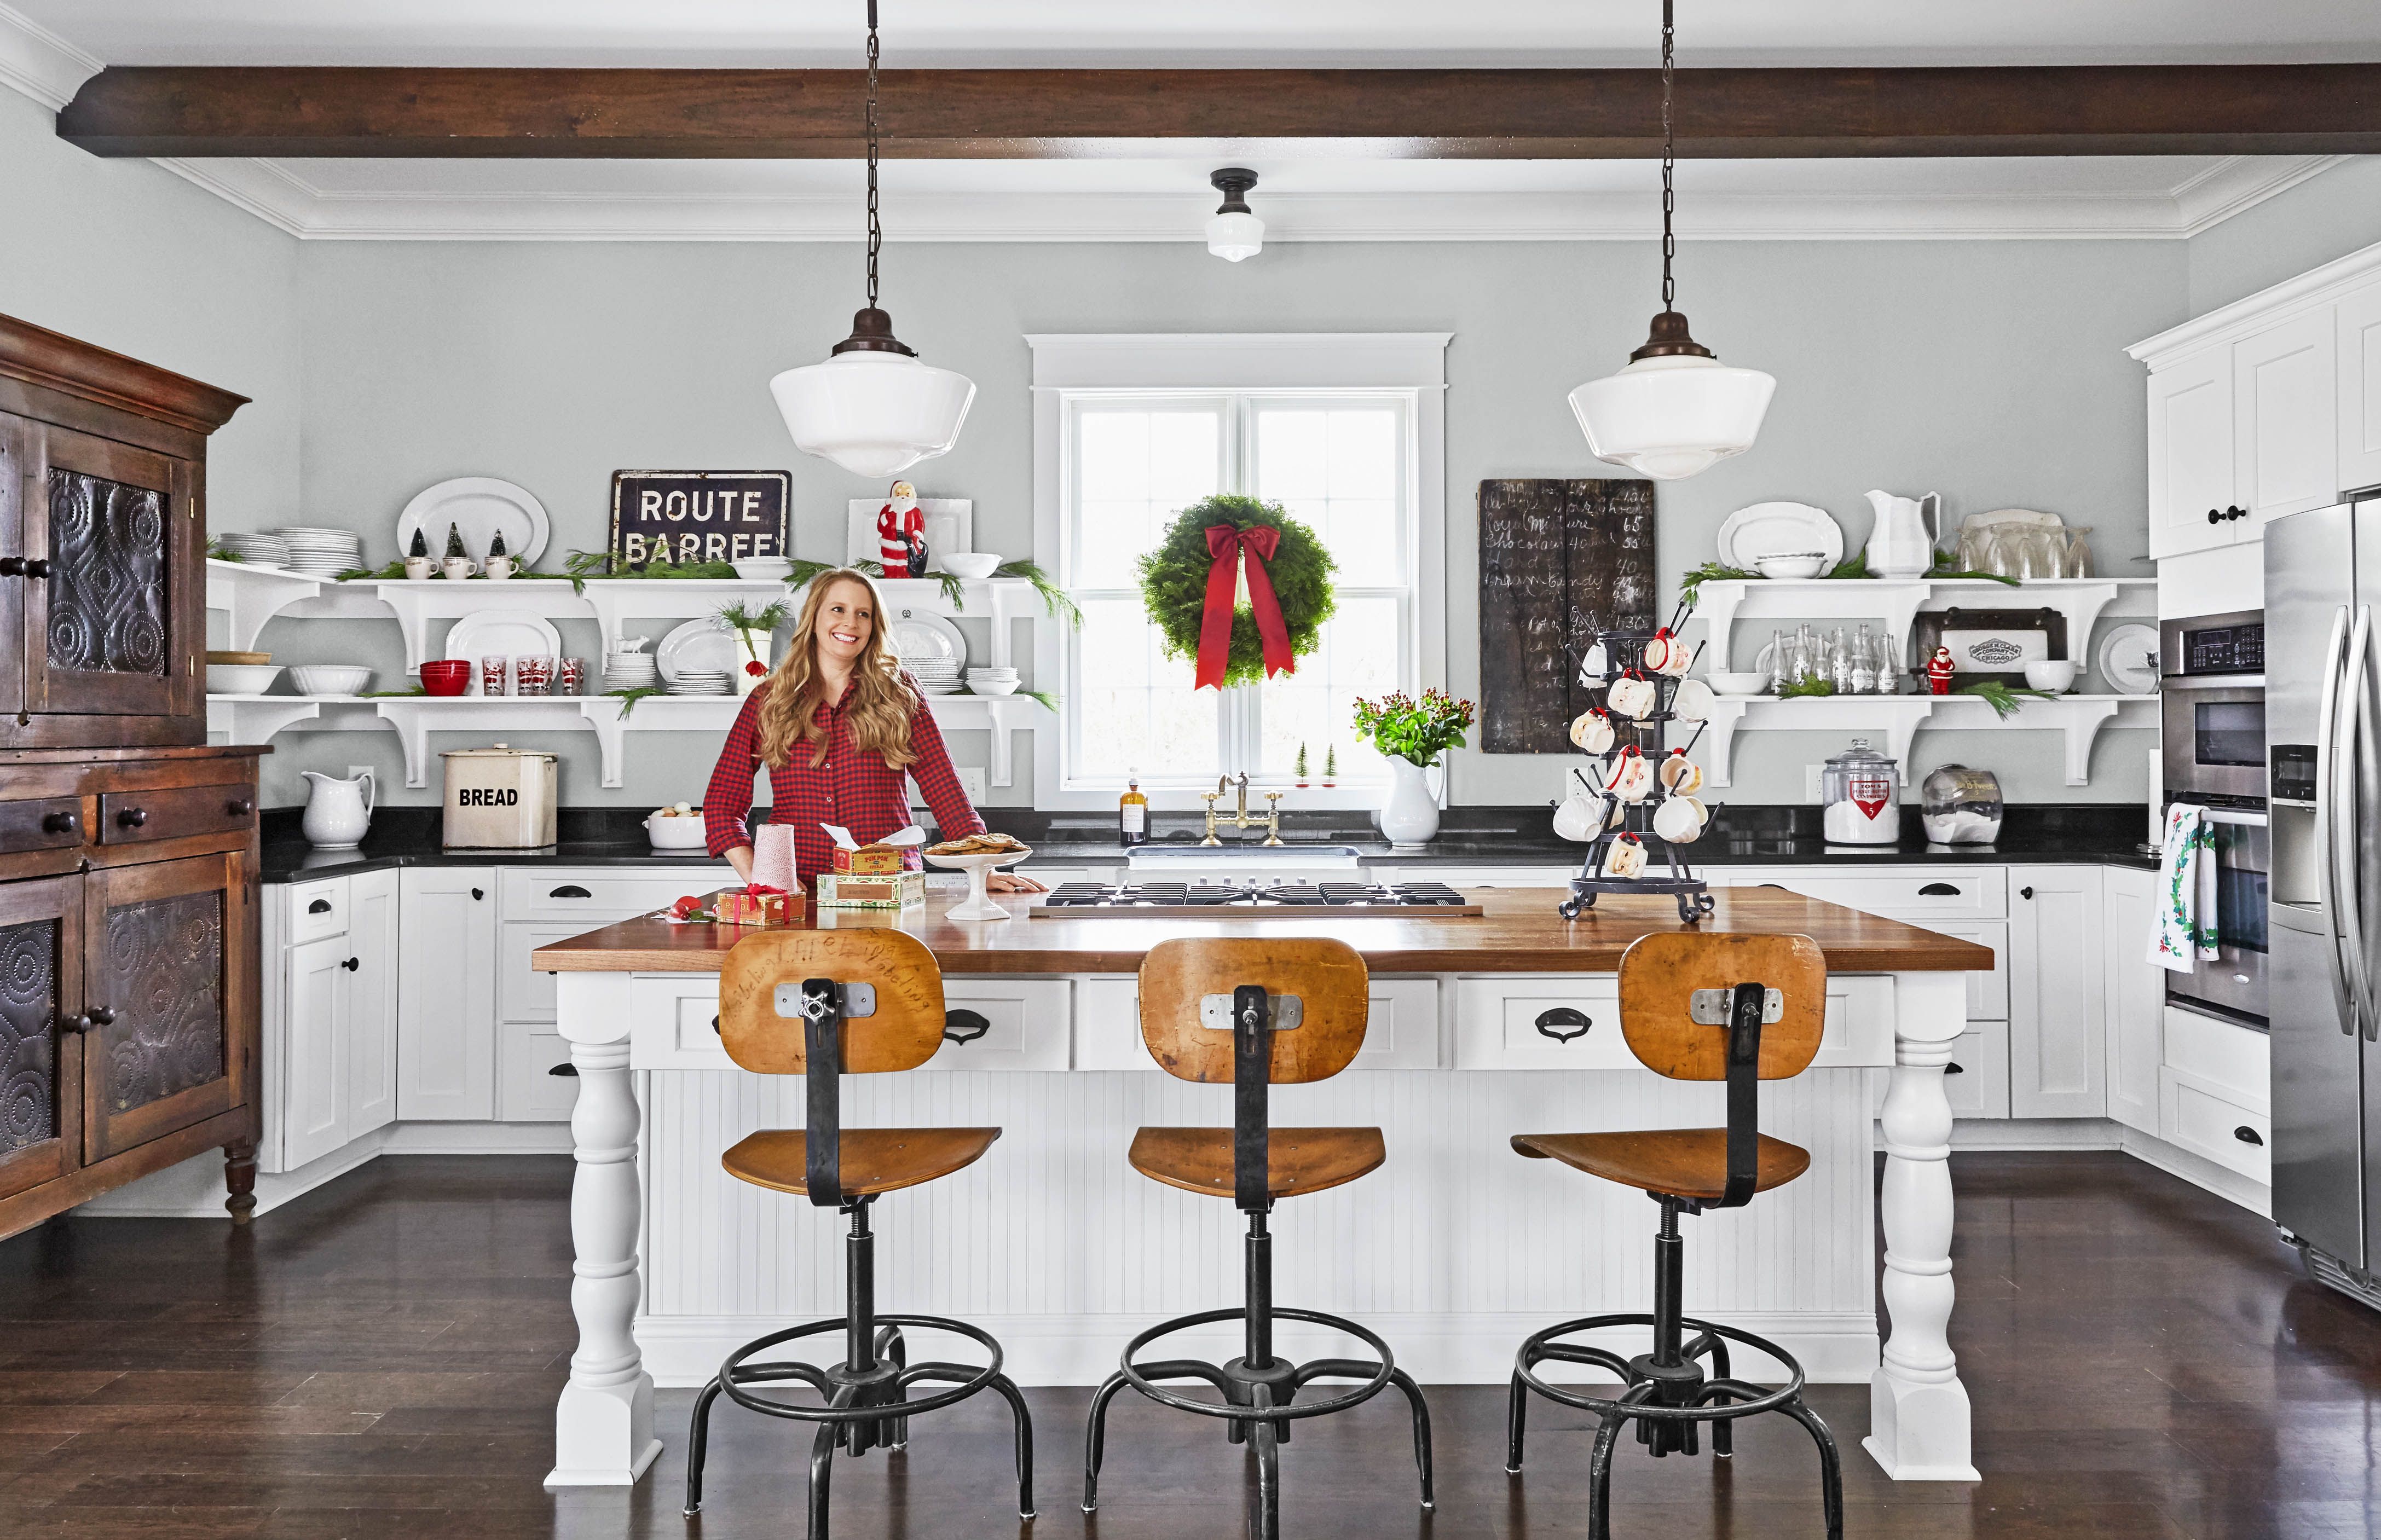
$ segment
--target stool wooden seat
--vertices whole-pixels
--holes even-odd
[[[1319,1192],[1351,1181],[1382,1166],[1386,1156],[1382,1131],[1376,1128],[1276,1128],[1270,1131],[1267,1162],[1267,1194],[1274,1199]],[[1155,1180],[1187,1191],[1228,1198],[1235,1196],[1234,1131],[1230,1129],[1142,1127],[1136,1134],[1127,1157],[1135,1169]]]
[[[1691,1129],[1512,1136],[1510,1146],[1524,1156],[1553,1159],[1591,1175],[1653,1193],[1715,1202],[1724,1195],[1728,1179],[1726,1129]],[[1807,1150],[1765,1134],[1758,1136],[1755,1193],[1784,1185],[1807,1171],[1811,1159]]]
[[[873,1195],[912,1187],[961,1170],[982,1157],[1003,1132],[998,1128],[854,1129],[841,1133],[839,1163],[841,1197]],[[772,1190],[806,1195],[807,1134],[803,1130],[767,1130],[751,1134],[722,1155],[722,1167],[739,1179]]]
[[[1014,1424],[1019,1517],[1032,1520],[1031,1419],[1021,1394],[1002,1372],[998,1341],[980,1326],[941,1316],[878,1314],[871,1210],[878,1196],[952,1175],[980,1160],[1002,1133],[999,1128],[843,1129],[839,1092],[843,1075],[913,1070],[934,1057],[949,1028],[940,969],[932,952],[912,935],[890,928],[844,931],[770,930],[749,934],[731,948],[722,967],[717,1027],[727,1056],[748,1072],[803,1076],[806,1127],[751,1132],[722,1155],[723,1167],[741,1181],[800,1196],[847,1219],[845,1314],[777,1330],[738,1348],[697,1396],[690,1419],[684,1513],[700,1512],[710,1414],[720,1396],[761,1415],[819,1424],[812,1448],[807,1507],[809,1540],[828,1540],[830,1481],[836,1456],[906,1450],[910,1420],[990,1389],[1008,1403]],[[989,1363],[909,1362],[904,1327],[946,1332],[977,1343]],[[824,1367],[787,1357],[788,1343],[830,1334],[843,1338],[843,1361]],[[788,1400],[767,1392],[797,1388],[817,1399]]]
[[[1381,1167],[1386,1155],[1379,1128],[1273,1128],[1269,1117],[1270,1085],[1323,1081],[1345,1069],[1362,1045],[1369,1011],[1369,976],[1361,957],[1342,940],[1290,935],[1166,939],[1145,954],[1138,978],[1138,1001],[1142,1039],[1157,1064],[1179,1080],[1233,1087],[1233,1128],[1144,1127],[1137,1131],[1128,1157],[1132,1167],[1154,1180],[1188,1192],[1232,1198],[1246,1218],[1243,1304],[1175,1318],[1144,1330],[1124,1348],[1119,1368],[1094,1393],[1087,1424],[1083,1510],[1096,1510],[1107,1409],[1124,1387],[1178,1412],[1224,1420],[1227,1441],[1247,1446],[1257,1468],[1247,1530],[1253,1540],[1277,1540],[1279,1452],[1298,1421],[1355,1407],[1393,1383],[1408,1400],[1423,1509],[1434,1507],[1428,1411],[1420,1390],[1378,1334],[1354,1322],[1318,1312],[1275,1306],[1268,1215],[1277,1200],[1344,1185]],[[1226,1322],[1242,1326],[1244,1351],[1223,1364],[1188,1358],[1142,1361],[1141,1351],[1161,1336]],[[1274,1326],[1280,1318],[1330,1328],[1363,1342],[1372,1358],[1295,1361],[1275,1353]],[[1202,1380],[1219,1399],[1192,1399],[1158,1382]],[[1355,1380],[1355,1387],[1315,1395],[1317,1380]]]
[[[1737,1328],[1684,1315],[1681,1215],[1740,1205],[1801,1175],[1811,1164],[1807,1150],[1758,1131],[1758,1082],[1799,1075],[1821,1045],[1825,994],[1825,955],[1810,937],[1665,933],[1643,935],[1624,952],[1618,972],[1619,1025],[1628,1046],[1642,1065],[1668,1079],[1726,1082],[1728,1123],[1724,1128],[1514,1135],[1514,1150],[1647,1192],[1659,1203],[1652,1312],[1596,1315],[1561,1323],[1529,1337],[1518,1352],[1508,1399],[1508,1474],[1520,1473],[1529,1393],[1599,1415],[1589,1468],[1588,1540],[1609,1540],[1610,1465],[1618,1436],[1629,1424],[1651,1455],[1697,1454],[1699,1429],[1708,1423],[1715,1457],[1730,1456],[1733,1420],[1773,1411],[1801,1423],[1818,1447],[1828,1540],[1842,1539],[1841,1465],[1831,1432],[1801,1399],[1804,1373],[1786,1349]],[[1785,1386],[1768,1388],[1731,1377],[1728,1342],[1774,1357],[1788,1372]],[[1614,1396],[1546,1381],[1537,1368],[1547,1362],[1606,1369],[1626,1387]],[[1630,1358],[1575,1338],[1619,1327],[1651,1328],[1652,1351]]]

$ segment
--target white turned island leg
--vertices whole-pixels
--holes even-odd
[[[571,1122],[577,1161],[570,1204],[574,1257],[571,1302],[580,1338],[556,1409],[556,1461],[545,1485],[633,1485],[662,1448],[653,1434],[653,1387],[632,1331],[641,1289],[638,1251],[641,1203],[637,1156],[641,1115],[631,1080],[626,991],[618,974],[566,972],[556,978],[560,1033],[569,1043],[580,1086]]]
[[[1872,1385],[1872,1430],[1862,1445],[1893,1480],[1979,1480],[1972,1461],[1970,1401],[1947,1336],[1955,1296],[1950,1251],[1954,1220],[1953,1193],[1948,1164],[1953,1117],[1943,1085],[1944,1069],[1965,1022],[1965,976],[1956,972],[1896,975],[1896,1059],[1881,1117],[1886,1161],[1880,1204],[1885,1243],[1883,1299],[1891,1325]]]

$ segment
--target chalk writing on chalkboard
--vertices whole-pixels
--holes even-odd
[[[1655,623],[1655,538],[1653,488],[1649,481],[1622,479],[1514,479],[1482,481],[1479,489],[1479,596],[1482,679],[1481,747],[1485,752],[1568,752],[1568,723],[1593,700],[1575,679],[1582,655],[1601,629],[1651,629]]]
[[[621,471],[614,472],[609,553],[616,565],[638,568],[655,559],[678,565],[784,556],[790,504],[788,471]]]

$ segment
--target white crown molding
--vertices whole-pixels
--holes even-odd
[[[71,101],[83,83],[103,67],[103,61],[72,44],[6,5],[0,5],[0,81],[55,112]]]
[[[2364,287],[2381,272],[2381,242],[2363,248],[2140,341],[2127,348],[2128,355],[2156,372],[2180,357],[2213,346],[2228,344],[2266,327],[2289,314],[2329,303],[2350,289]]]
[[[572,193],[344,192],[317,189],[280,162],[212,159],[158,163],[289,233],[309,239],[508,241],[852,241],[860,236],[850,198]],[[2344,157],[2297,157],[2285,160],[2228,159],[2172,190],[2125,193],[1698,194],[1681,214],[1681,234],[1704,240],[2183,239],[2326,170]],[[1540,241],[1644,240],[1659,231],[1654,203],[1642,193],[1403,192],[1277,193],[1264,202],[1268,242]],[[1204,200],[1160,192],[1103,191],[1025,195],[936,192],[904,194],[889,238],[903,242],[1200,242],[1206,212]]]

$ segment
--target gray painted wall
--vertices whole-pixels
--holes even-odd
[[[860,292],[855,248],[773,245],[323,243],[306,248],[300,278],[306,413],[301,488],[309,521],[353,523],[385,560],[396,514],[418,489],[448,475],[501,474],[536,490],[554,516],[556,554],[602,542],[609,473],[619,467],[789,467],[794,474],[797,552],[823,559],[841,556],[844,500],[876,487],[791,452],[764,387],[774,371],[818,358],[845,330]],[[1662,567],[1668,578],[1711,556],[1718,522],[1746,502],[1786,496],[1828,507],[1856,547],[1869,526],[1864,490],[1941,491],[1953,516],[2012,504],[2046,508],[2094,527],[2104,572],[2144,572],[2143,398],[2123,344],[2181,319],[2185,254],[2180,242],[1908,242],[1691,245],[1681,262],[1681,301],[1724,359],[1771,370],[1781,383],[1762,442],[1748,455],[1659,493]],[[978,548],[1031,548],[1030,331],[1447,329],[1449,686],[1477,691],[1473,488],[1485,476],[1598,474],[1564,400],[1570,385],[1621,364],[1654,306],[1655,254],[1651,245],[1279,245],[1239,266],[1178,245],[894,245],[885,253],[885,299],[905,338],[980,385],[960,446],[917,476],[922,493],[974,498]],[[1947,734],[1922,740],[1914,770],[1950,756],[1996,767],[2014,798],[2140,800],[2148,733],[2105,734],[2091,788],[2065,788],[2057,737],[2047,733]],[[632,741],[628,787],[601,793],[584,737],[564,738],[568,801],[645,803],[699,794],[714,746],[656,734]],[[1799,801],[1806,764],[1842,746],[1836,735],[1760,734],[1741,739],[1737,800]],[[393,631],[356,622],[282,621],[265,642],[286,654],[397,666]],[[1496,803],[1551,796],[1557,759],[1465,754],[1456,769],[1459,801]],[[373,735],[286,736],[269,766],[276,792],[296,795],[295,770],[396,760]],[[1019,785],[993,801],[1027,801],[1031,761],[1020,751]],[[959,736],[960,763],[982,763],[983,745]]]
[[[2381,155],[2350,159],[2190,239],[2188,315],[2199,315],[2363,247],[2381,241]]]

